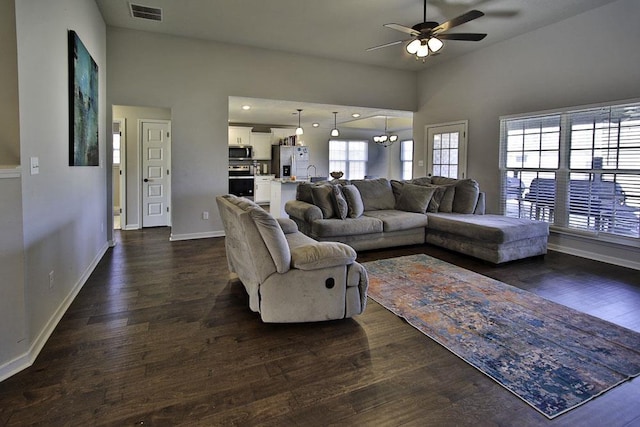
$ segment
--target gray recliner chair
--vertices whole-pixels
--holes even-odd
[[[356,252],[349,246],[336,242],[318,242],[299,232],[296,224],[288,218],[275,218],[251,200],[231,195],[217,196],[216,200],[225,230],[225,245],[229,269],[237,274],[249,296],[250,310],[260,313],[263,322],[311,322],[347,318],[362,313],[366,306],[368,279],[366,271],[356,260]]]

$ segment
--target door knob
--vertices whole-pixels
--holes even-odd
[[[145,182],[149,182],[149,179],[145,178],[144,181]]]

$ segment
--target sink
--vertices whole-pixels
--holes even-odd
[[[310,177],[310,182],[328,181],[329,179],[328,177],[324,176],[312,176],[314,177]]]

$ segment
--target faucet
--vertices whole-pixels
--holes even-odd
[[[311,176],[309,174],[309,170],[312,166],[314,169],[314,175],[312,176],[317,176],[317,170],[316,166],[311,164],[312,165],[307,166],[307,176]]]

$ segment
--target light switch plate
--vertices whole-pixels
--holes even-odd
[[[35,175],[39,174],[39,158],[37,157],[31,157],[30,160],[30,173],[31,175]]]

